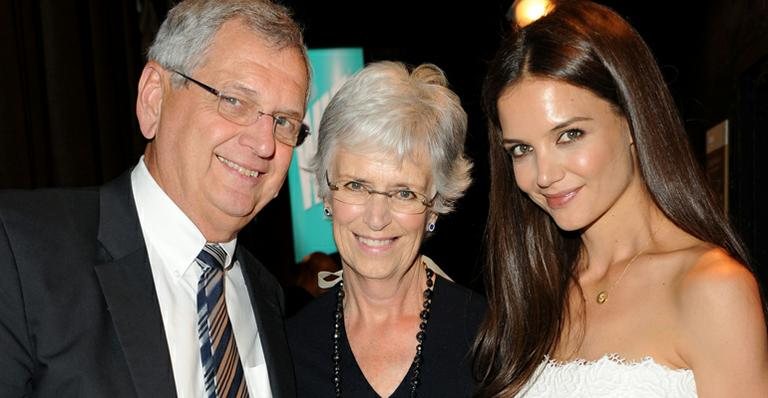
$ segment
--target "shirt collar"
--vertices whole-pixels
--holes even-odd
[[[131,176],[132,186],[142,230],[146,242],[154,247],[162,262],[178,275],[183,274],[193,262],[206,243],[205,238],[196,226],[157,183],[148,170],[144,162],[143,155],[137,165],[132,171]],[[227,254],[225,268],[232,264],[237,238],[227,242],[220,243]]]

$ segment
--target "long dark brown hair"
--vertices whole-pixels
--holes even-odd
[[[575,270],[581,248],[580,233],[560,231],[549,215],[532,202],[516,185],[511,161],[503,149],[497,101],[503,91],[526,77],[549,78],[586,89],[608,102],[627,119],[636,147],[640,170],[653,201],[672,222],[695,237],[722,247],[738,260],[747,265],[747,253],[715,201],[689,146],[688,140],[676,107],[650,50],[636,31],[610,8],[587,1],[562,2],[548,15],[522,29],[513,30],[503,42],[490,66],[483,88],[483,100],[489,126],[490,166],[491,170],[490,205],[486,231],[488,255],[485,277],[489,308],[475,345],[475,371],[480,381],[479,396],[511,396],[520,390],[546,355],[554,349],[563,330],[568,310],[568,288],[575,280]]]

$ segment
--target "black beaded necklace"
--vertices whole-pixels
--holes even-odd
[[[423,308],[420,314],[421,322],[419,326],[419,330],[416,336],[417,343],[415,356],[412,365],[413,370],[410,381],[410,397],[416,397],[416,390],[420,382],[420,370],[422,363],[422,347],[431,308],[431,304],[434,284],[433,279],[434,273],[425,263],[424,265],[427,278],[426,283],[427,287],[424,291],[423,295],[424,297]],[[341,397],[341,378],[340,355],[340,345],[341,327],[344,321],[343,314],[343,302],[344,296],[343,281],[340,281],[337,295],[337,299],[334,317],[333,348],[333,378],[335,397]]]

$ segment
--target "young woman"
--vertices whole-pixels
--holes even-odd
[[[489,311],[479,334],[476,349],[482,396],[567,397],[671,396],[680,397],[768,397],[768,338],[760,289],[748,265],[746,252],[711,196],[688,145],[686,135],[663,78],[646,44],[630,25],[610,9],[584,0],[561,3],[547,16],[513,33],[503,44],[491,66],[483,92],[490,125],[491,197],[488,231],[489,257],[487,284]]]

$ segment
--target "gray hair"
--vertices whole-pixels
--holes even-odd
[[[321,198],[327,198],[329,193],[325,178],[338,149],[369,153],[376,152],[390,152],[401,161],[406,157],[416,159],[425,154],[431,162],[432,177],[438,197],[431,210],[442,215],[452,211],[454,202],[460,198],[471,182],[470,172],[472,165],[464,153],[467,125],[467,116],[457,95],[449,89],[447,80],[441,68],[431,64],[423,64],[410,71],[403,63],[383,61],[370,64],[346,81],[331,100],[324,112],[319,128],[318,149],[312,164]]]
[[[166,68],[190,73],[205,62],[205,55],[215,35],[223,24],[233,19],[239,19],[255,33],[260,34],[270,45],[279,50],[293,48],[299,51],[304,59],[309,78],[309,63],[301,29],[293,19],[288,9],[269,0],[186,0],[173,7],[160,27],[154,41],[148,50],[147,58],[157,62]],[[178,84],[183,78],[177,76],[174,81]]]

